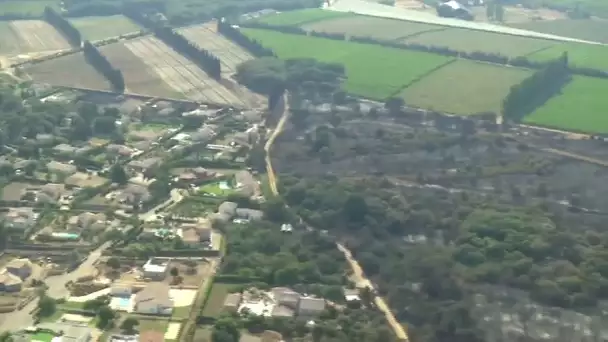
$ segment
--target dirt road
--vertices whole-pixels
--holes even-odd
[[[279,194],[276,182],[276,175],[273,168],[270,153],[273,144],[277,137],[280,135],[289,116],[287,93],[282,99],[283,112],[280,120],[265,145],[266,157],[266,166],[269,185],[272,192],[275,196]],[[358,287],[369,287],[373,292],[377,292],[372,282],[367,278],[358,262],[354,259],[350,250],[340,243],[336,243],[337,248],[343,253],[352,270],[354,279]],[[380,296],[376,295],[374,301],[378,309],[382,312],[397,338],[401,341],[409,341],[408,335],[404,328],[397,320],[384,299]]]

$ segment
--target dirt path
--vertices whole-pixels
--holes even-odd
[[[281,102],[283,113],[276,127],[267,141],[265,145],[266,157],[265,159],[268,179],[270,188],[274,195],[279,195],[276,182],[276,175],[273,168],[270,153],[274,142],[281,133],[289,116],[287,93]],[[360,265],[354,258],[350,250],[340,243],[336,243],[337,248],[343,253],[352,270],[354,279],[358,287],[368,287],[375,293],[377,293],[375,286],[365,275]],[[375,304],[379,310],[383,313],[387,321],[397,338],[401,341],[409,341],[408,335],[403,326],[397,320],[385,300],[377,294],[374,299]]]

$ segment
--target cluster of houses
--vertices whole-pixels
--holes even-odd
[[[217,212],[211,215],[211,221],[217,223],[223,224],[227,223],[231,221],[237,222],[235,223],[261,220],[265,214],[260,210],[245,208],[239,208],[237,203],[233,202],[226,201],[219,205]]]
[[[129,286],[115,286],[110,289],[110,294],[113,298],[110,306],[115,308],[115,309],[144,314],[159,315],[171,315],[174,307],[174,302],[170,295],[170,286],[161,282],[151,282],[138,292],[133,295],[133,289]],[[121,304],[123,301],[129,303],[128,308]]]
[[[145,228],[140,235],[140,238],[147,239],[155,238],[162,239],[172,239],[178,236],[185,245],[193,247],[203,247],[210,246],[212,235],[211,222],[207,220],[200,220],[192,223],[187,222],[185,223],[176,223],[170,227],[156,228]]]
[[[33,264],[27,259],[14,259],[7,264],[5,268],[0,271],[0,291],[7,292],[17,292],[21,291],[24,281],[32,274]]]
[[[304,295],[285,287],[276,287],[268,291],[264,291],[254,288],[247,290],[242,293],[233,293],[228,295],[224,302],[224,309],[229,312],[249,313],[261,316],[284,317],[291,317],[310,318],[315,317],[322,313],[326,307],[326,301],[322,298]]]

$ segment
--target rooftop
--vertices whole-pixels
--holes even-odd
[[[152,258],[153,259],[149,259],[144,265],[143,268],[144,272],[158,273],[162,273],[166,272],[169,265],[169,262],[165,260],[156,259]]]

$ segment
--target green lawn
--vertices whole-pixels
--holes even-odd
[[[305,9],[285,12],[274,14],[270,14],[256,19],[256,21],[273,25],[301,25],[307,23],[316,22],[333,18],[349,16],[353,14],[348,13],[332,11],[315,8],[311,9]]]
[[[422,108],[462,115],[468,115],[486,112],[500,113],[503,100],[509,92],[511,86],[519,83],[531,74],[528,70],[512,68],[466,60],[458,60],[443,67],[403,90],[401,94],[407,104]]]
[[[608,133],[608,80],[581,76],[575,76],[571,82],[562,89],[562,94],[552,98],[543,106],[530,115],[524,118],[525,123],[561,129],[590,133]]]
[[[0,14],[4,15],[9,14],[16,14],[24,16],[35,17],[42,17],[45,7],[49,6],[58,11],[60,11],[60,0],[10,0],[6,1],[0,1]]]
[[[189,316],[190,312],[193,308],[191,306],[187,306],[185,307],[174,307],[172,315],[172,319],[174,320],[178,320],[187,319]]]
[[[553,34],[568,37],[604,43],[608,43],[608,20],[599,20],[593,19],[581,20],[564,19],[560,20],[552,20],[536,21],[511,25],[510,26],[549,34]]]
[[[68,19],[81,33],[84,39],[93,41],[106,39],[141,30],[141,28],[129,19],[121,15],[115,15],[111,16],[95,16],[74,18]]]
[[[203,316],[211,317],[215,317],[219,316],[222,312],[224,304],[225,299],[232,289],[233,289],[238,285],[230,284],[218,283],[214,283],[202,312]]]
[[[48,332],[39,332],[33,335],[32,336],[31,341],[38,341],[47,342],[51,342],[55,335]]]
[[[169,322],[168,320],[160,319],[159,320],[153,319],[143,319],[139,316],[132,316],[137,319],[138,319],[139,323],[138,327],[139,331],[151,331],[166,332]]]
[[[510,57],[515,57],[525,55],[555,45],[553,41],[523,37],[480,31],[457,28],[445,29],[447,30],[424,33],[401,41],[409,43],[447,47],[455,50],[469,52],[479,51],[489,53],[496,53]]]
[[[377,100],[383,100],[398,93],[404,88],[414,81],[451,60],[452,58],[428,53],[391,48],[345,41],[339,41],[315,37],[285,34],[273,31],[257,29],[242,29],[245,34],[275,51],[279,57],[284,59],[299,58],[314,58],[320,61],[339,63],[345,66],[347,77],[345,84],[345,90],[353,94]]]
[[[234,192],[234,190],[230,188],[231,189],[222,189],[222,187],[220,187],[220,182],[217,182],[213,183],[207,184],[200,188],[200,192],[206,194],[211,194],[217,196],[226,196]]]
[[[554,59],[560,56],[565,52],[568,52],[569,62],[572,65],[608,71],[608,46],[569,43],[564,43],[545,50],[539,51],[527,57],[533,60],[544,61]]]
[[[360,36],[371,37],[379,39],[392,40],[406,37],[410,35],[432,30],[445,30],[445,27],[420,23],[399,20],[357,15],[355,16],[343,17],[320,21],[304,25],[303,29],[332,33],[344,33],[351,36]]]

